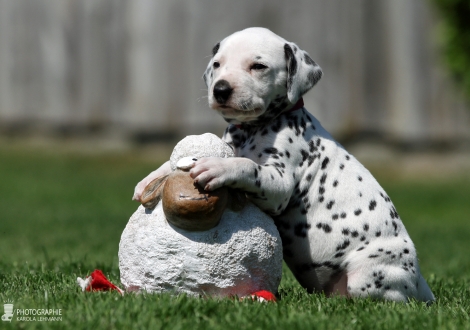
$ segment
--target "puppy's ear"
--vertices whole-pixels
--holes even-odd
[[[311,58],[308,53],[302,50],[295,45],[286,43],[284,46],[285,56],[287,68],[287,92],[288,98],[291,103],[296,103],[298,99],[315,85],[319,81],[322,76],[322,70]]]
[[[213,58],[217,53],[219,49],[220,45],[220,43],[218,43],[213,47],[212,52],[212,56],[211,60],[208,65],[205,72],[202,77],[207,87],[209,87],[211,84],[213,76]]]

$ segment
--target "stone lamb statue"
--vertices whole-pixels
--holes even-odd
[[[185,293],[190,295],[223,297],[230,296],[250,296],[257,292],[267,292],[276,293],[282,276],[282,247],[280,237],[272,219],[248,201],[242,193],[225,187],[209,193],[204,191],[194,184],[187,171],[196,159],[202,157],[234,157],[232,149],[214,134],[187,136],[176,145],[170,158],[171,174],[156,178],[148,184],[141,199],[142,204],[132,216],[122,234],[119,246],[119,265],[122,283],[126,291],[135,291]]]

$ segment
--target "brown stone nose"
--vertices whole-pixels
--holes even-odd
[[[232,94],[233,89],[230,85],[226,80],[220,80],[214,85],[213,92],[214,97],[219,104],[225,104],[228,100],[229,99],[231,94]]]

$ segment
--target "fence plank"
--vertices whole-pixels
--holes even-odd
[[[179,135],[199,133],[206,131],[221,132],[226,123],[207,106],[207,91],[201,77],[209,59],[210,50],[215,43],[234,31],[250,26],[265,26],[308,51],[324,70],[324,79],[304,98],[308,107],[330,131],[339,136],[349,136],[369,132],[400,141],[453,140],[470,137],[470,114],[441,65],[433,34],[438,20],[426,0],[294,0],[287,2],[279,0],[239,1],[217,0],[34,0],[0,0],[0,128],[6,129],[12,125],[42,125],[52,129],[63,126],[87,126],[127,132],[174,132]]]

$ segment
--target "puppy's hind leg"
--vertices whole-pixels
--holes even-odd
[[[381,299],[402,302],[407,302],[409,298],[417,297],[416,280],[416,276],[412,276],[400,267],[387,265],[370,265],[356,270],[352,272],[348,273],[348,293],[353,297],[370,297],[374,299]]]

